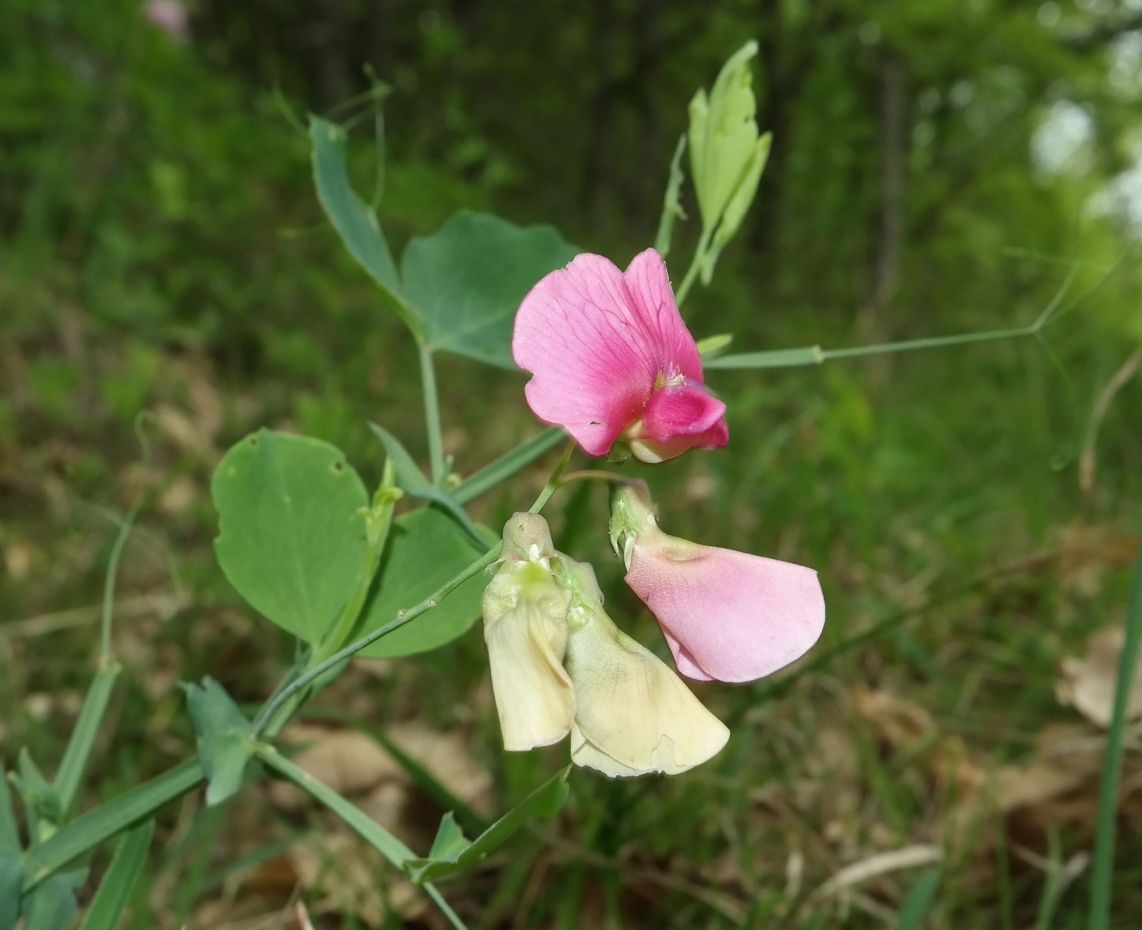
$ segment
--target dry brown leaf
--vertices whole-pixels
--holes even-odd
[[[1111,721],[1119,662],[1125,638],[1125,627],[1114,627],[1097,632],[1088,639],[1086,656],[1079,658],[1070,657],[1063,660],[1060,676],[1056,683],[1056,694],[1061,703],[1072,707],[1097,726],[1107,728]],[[1142,716],[1142,654],[1135,666],[1126,717],[1128,721]]]
[[[918,704],[882,691],[857,688],[852,695],[856,709],[874,728],[879,739],[895,750],[904,748],[934,733],[936,726],[929,712]]]
[[[492,813],[492,777],[472,754],[469,741],[457,732],[443,733],[431,730],[415,722],[396,724],[388,730],[389,737],[398,747],[423,766],[452,793],[479,814],[486,816]]]
[[[370,927],[382,926],[388,908],[383,885],[386,877],[392,880],[393,870],[386,867],[373,849],[350,833],[333,830],[294,846],[290,854],[302,888],[309,892],[320,892],[320,897],[311,906],[311,913],[318,915],[330,914],[337,915],[351,914]],[[398,895],[403,905],[419,897],[410,884],[411,895],[403,892]],[[393,909],[406,918],[415,916],[416,911],[403,909],[394,900]],[[398,876],[396,883],[404,882]]]
[[[15,583],[24,581],[30,574],[33,567],[37,561],[37,549],[26,543],[18,540],[14,540],[7,543],[4,549],[4,560],[8,575],[9,581]]]
[[[341,794],[352,795],[364,792],[386,779],[401,779],[402,770],[392,757],[374,740],[366,734],[352,730],[332,730],[307,726],[291,726],[287,733],[289,740],[304,744],[304,748],[294,758],[295,763],[319,781]],[[308,795],[288,782],[274,782],[270,788],[270,795],[275,804],[287,809],[295,809],[307,805]]]
[[[218,454],[210,437],[201,430],[199,426],[189,414],[182,410],[167,404],[161,404],[154,411],[155,421],[159,427],[182,451],[203,462],[214,463],[218,459]]]
[[[287,731],[288,738],[306,745],[294,759],[297,764],[316,778],[340,793],[350,795],[369,794],[370,814],[390,824],[401,815],[411,782],[405,769],[372,737],[359,731],[325,728],[296,724]],[[488,814],[491,808],[491,777],[470,754],[465,740],[459,734],[435,732],[414,722],[392,726],[387,735],[401,749],[426,769],[451,792],[479,813]],[[295,809],[307,803],[306,796],[288,783],[276,783],[270,787],[273,801],[286,809]],[[396,786],[396,790],[381,790],[387,786]]]
[[[1060,580],[1064,589],[1085,597],[1091,597],[1101,590],[1103,574],[1108,570],[1130,565],[1136,557],[1139,544],[1138,537],[1111,526],[1089,526],[1076,523],[1065,527],[1059,533],[1060,552],[1059,557],[1059,570]]]
[[[1011,833],[1029,843],[1039,842],[1049,827],[1091,827],[1098,801],[1098,786],[1105,741],[1101,736],[1093,737],[1085,727],[1053,726],[1043,730],[1030,757],[1022,762],[999,767],[980,787],[956,806],[947,822],[950,836],[964,840],[975,835],[986,844],[994,840],[994,831],[979,829],[989,818],[1003,817]]]
[[[183,477],[176,480],[165,489],[157,501],[157,509],[164,515],[174,517],[186,514],[190,508],[201,496],[197,483],[189,477]]]

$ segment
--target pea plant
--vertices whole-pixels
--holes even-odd
[[[694,340],[678,309],[697,282],[707,284],[755,198],[771,142],[757,127],[749,67],[757,46],[750,42],[728,60],[709,90],[699,90],[689,105],[689,128],[675,149],[655,240],[622,270],[603,256],[582,253],[548,226],[521,227],[495,216],[462,211],[432,234],[411,240],[397,263],[374,211],[349,184],[346,130],[315,115],[308,127],[317,197],[344,246],[379,288],[381,300],[405,325],[418,350],[429,461],[426,473],[384,423],[370,425],[386,455],[381,482],[370,491],[339,449],[318,439],[263,429],[238,441],[219,462],[211,488],[220,523],[214,550],[222,572],[251,609],[297,640],[297,660],[255,714],[246,714],[212,678],[183,686],[197,747],[182,764],[81,814],[74,812],[104,714],[122,671],[111,646],[114,577],[131,519],[113,550],[95,675],[53,779],[23,750],[0,783],[0,930],[59,930],[75,918],[94,852],[111,839],[117,844],[82,921],[85,928],[115,927],[148,854],[158,810],[204,785],[206,805],[223,804],[266,773],[290,780],[339,817],[423,890],[456,928],[464,925],[433,883],[477,864],[526,823],[556,814],[569,795],[569,764],[478,836],[467,838],[449,813],[428,850],[418,852],[292,761],[274,742],[301,707],[356,659],[401,657],[437,648],[465,634],[481,618],[504,750],[525,751],[569,739],[571,763],[614,778],[682,773],[709,760],[725,746],[730,730],[699,702],[684,681],[750,682],[790,664],[814,645],[825,623],[825,602],[817,575],[811,568],[674,537],[662,530],[649,485],[624,477],[620,463],[630,457],[665,467],[682,454],[727,447],[726,404],[705,381],[709,371],[815,365],[833,358],[1042,332],[1055,307],[1027,328],[856,349],[799,348],[727,354],[730,336]],[[449,354],[529,374],[524,400],[546,429],[457,482],[444,449],[435,370]],[[554,494],[579,479],[601,481],[612,489],[610,540],[628,585],[659,621],[675,670],[623,631],[607,611],[592,566],[558,550],[542,513]],[[537,500],[523,500],[501,531],[474,522],[466,505],[512,478],[561,444],[565,446]],[[680,206],[686,153],[700,228],[694,252],[675,292],[665,264]],[[567,471],[577,450],[609,468]],[[395,514],[402,497],[419,505]]]

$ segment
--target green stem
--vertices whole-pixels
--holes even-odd
[[[790,349],[725,355],[704,362],[705,369],[755,369],[797,367],[821,364],[825,362],[875,355],[945,347],[1037,335],[1042,327],[1038,323],[1028,326],[938,337],[931,337],[888,343],[826,350],[817,345]]]
[[[576,447],[576,440],[569,440],[556,466],[540,494],[529,510],[533,513],[540,513],[546,504],[561,484],[561,477]]]
[[[60,803],[61,819],[65,818],[73,803],[81,782],[120,670],[118,663],[111,661],[97,672],[88,691],[61,761],[55,781],[55,787]]]
[[[330,656],[314,665],[296,679],[276,693],[263,707],[254,721],[252,735],[255,740],[263,735],[279,710],[296,695],[328,671],[374,642],[437,606],[439,602],[460,585],[496,560],[502,548],[502,543],[497,543],[494,547],[447,582],[431,595],[413,607],[399,611],[393,620],[351,643]]]
[[[460,504],[465,504],[495,487],[518,472],[561,442],[565,435],[559,427],[548,429],[470,475],[452,493],[452,498]]]
[[[702,261],[708,248],[711,234],[711,229],[703,228],[690,265],[676,293],[676,303],[680,308],[697,276]]]
[[[439,402],[432,352],[421,342],[418,348],[422,386],[424,398],[425,420],[430,461],[431,478],[434,485],[441,486],[445,468]]]
[[[385,857],[392,864],[403,871],[404,863],[416,857],[414,852],[362,811],[338,793],[283,756],[271,746],[261,743],[255,751],[256,756],[269,767],[307,792],[327,807]],[[425,891],[457,930],[466,930],[465,926],[432,884],[424,884]]]
[[[1113,708],[1101,778],[1094,855],[1092,869],[1090,908],[1088,926],[1091,930],[1105,930],[1109,929],[1115,845],[1116,820],[1126,724],[1126,714],[1142,641],[1142,548],[1140,548],[1135,566],[1124,640],[1117,675]]]
[[[134,526],[141,504],[136,504],[121,525],[111,550],[106,573],[103,594],[100,641],[100,667],[106,667],[113,663],[113,655],[111,635],[116,582],[119,563],[128,538]]]

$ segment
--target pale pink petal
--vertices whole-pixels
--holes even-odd
[[[670,283],[665,262],[657,251],[651,247],[633,258],[624,275],[635,309],[643,328],[647,344],[656,347],[656,369],[667,379],[679,374],[698,383],[703,382],[703,370],[700,356],[693,338],[680,316]]]
[[[609,260],[596,255],[579,255],[566,268],[545,276],[524,298],[516,318],[513,339],[513,356],[519,367],[534,374],[524,390],[530,407],[541,420],[564,427],[590,455],[604,455],[627,425],[637,418],[653,390],[655,375],[655,354],[647,345],[622,274]]]
[[[823,628],[826,607],[816,572],[806,567],[720,548],[697,545],[656,533],[634,544],[626,581],[660,621],[681,672],[693,678],[709,678],[729,682],[744,682],[767,676],[800,657],[816,642]]]
[[[681,674],[694,680],[707,681],[715,680],[707,674],[697,664],[686,648],[679,643],[666,629],[662,628],[665,639],[674,657],[677,669]]]

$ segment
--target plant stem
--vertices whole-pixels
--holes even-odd
[[[521,470],[533,461],[560,443],[564,436],[563,431],[557,426],[546,430],[475,472],[467,478],[453,491],[452,496],[458,503],[465,504],[498,485]]]
[[[1115,844],[1116,820],[1126,724],[1126,713],[1142,641],[1142,548],[1140,548],[1133,575],[1131,596],[1116,682],[1112,717],[1109,729],[1100,785],[1096,835],[1091,877],[1091,891],[1088,927],[1092,930],[1109,930]]]
[[[1041,328],[1038,323],[1028,326],[938,337],[931,337],[865,346],[826,349],[816,346],[758,352],[732,354],[714,358],[704,362],[704,367],[708,369],[755,369],[798,367],[821,364],[825,362],[874,355],[913,351],[1037,335]]]
[[[262,708],[253,723],[252,738],[257,739],[263,735],[279,709],[326,672],[379,639],[437,606],[439,602],[461,584],[495,561],[502,548],[502,543],[497,543],[494,547],[447,582],[431,595],[413,607],[399,611],[393,620],[351,643],[330,656],[314,665],[288,685],[277,692]]]
[[[418,349],[422,386],[424,398],[425,421],[430,461],[431,477],[433,484],[440,486],[445,473],[443,443],[438,394],[432,352],[422,343],[418,343]]]
[[[104,586],[102,606],[99,661],[102,668],[113,664],[113,654],[111,636],[115,590],[118,568],[124,548],[138,515],[141,505],[136,503],[120,526],[109,557]]]
[[[676,292],[676,305],[681,307],[698,273],[701,264],[709,245],[711,231],[704,226],[701,233],[690,265],[681,283]]]
[[[545,486],[529,510],[532,513],[540,513],[551,497],[559,487],[561,482],[561,477],[576,447],[576,441],[572,439],[567,443],[562,454]]]

